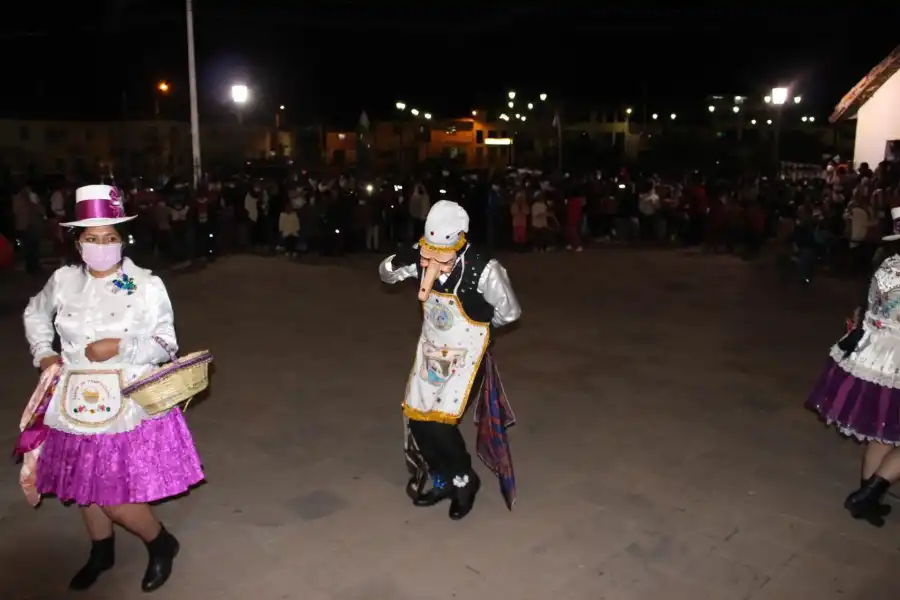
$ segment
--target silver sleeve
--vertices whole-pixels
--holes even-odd
[[[498,327],[510,324],[519,319],[521,315],[521,308],[514,292],[507,271],[497,260],[491,260],[486,267],[479,280],[477,289],[483,296],[487,302],[495,308],[492,325]]]
[[[390,284],[394,284],[405,280],[417,276],[417,265],[413,264],[394,269],[392,262],[396,255],[390,255],[381,262],[379,266],[379,276],[384,283]]]

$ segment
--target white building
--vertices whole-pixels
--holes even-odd
[[[856,120],[856,132],[853,162],[856,167],[865,161],[872,169],[885,159],[900,160],[900,45],[894,51],[876,66],[851,90],[846,94],[835,108],[829,120],[833,123],[844,118]]]

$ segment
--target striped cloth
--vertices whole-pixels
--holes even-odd
[[[478,455],[484,463],[499,479],[500,488],[508,508],[512,510],[516,500],[516,483],[512,457],[507,433],[507,429],[515,423],[515,416],[507,399],[498,370],[489,351],[485,356],[485,367],[481,398],[475,413],[475,422],[477,429],[477,442],[476,447]]]

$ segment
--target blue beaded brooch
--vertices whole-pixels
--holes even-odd
[[[132,295],[136,290],[136,285],[133,278],[122,272],[119,277],[113,280],[112,282],[116,289],[125,291],[128,295]]]

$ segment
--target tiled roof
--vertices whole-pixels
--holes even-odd
[[[890,79],[900,68],[900,45],[877,65],[858,83],[846,94],[836,106],[829,120],[832,124],[845,116],[849,112],[853,113],[876,93],[880,87]]]

